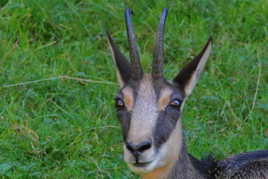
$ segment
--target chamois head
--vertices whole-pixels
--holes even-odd
[[[181,72],[170,82],[165,79],[163,75],[164,49],[163,51],[164,29],[167,13],[167,9],[163,10],[156,38],[152,67],[152,72],[149,74],[145,74],[141,66],[140,59],[132,26],[131,17],[131,10],[127,8],[125,11],[125,18],[130,49],[130,63],[114,42],[109,33],[107,33],[108,39],[113,55],[114,60],[117,66],[118,78],[121,87],[115,99],[115,104],[119,120],[122,125],[122,129],[124,142],[124,159],[132,170],[136,173],[141,174],[145,174],[160,168],[169,166],[178,157],[182,144],[181,124],[179,119],[181,114],[182,106],[187,96],[190,95],[200,76],[211,50],[211,38],[207,43],[199,55],[197,56],[181,70]]]

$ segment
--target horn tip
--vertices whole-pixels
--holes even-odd
[[[168,8],[164,8],[162,12],[161,22],[159,23],[165,23],[168,12]]]
[[[127,7],[126,9],[125,7],[125,14],[130,15],[134,14],[133,13],[132,9]]]
[[[111,36],[110,31],[106,29],[104,30],[106,35],[109,36]]]
[[[113,40],[112,39],[110,31],[106,29],[105,32],[106,35],[109,41]]]
[[[209,36],[208,42],[210,42],[210,44],[213,40],[212,36]]]
[[[212,44],[213,40],[212,36],[209,36],[206,46],[206,47]]]
[[[168,12],[168,8],[163,8],[163,12],[167,13]]]

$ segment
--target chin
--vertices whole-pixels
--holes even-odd
[[[130,170],[136,174],[141,175],[143,175],[149,173],[155,170],[156,169],[160,168],[166,165],[166,161],[163,160],[163,157],[162,153],[158,153],[153,161],[149,163],[144,166],[137,166],[131,163],[127,163],[129,168],[132,169]]]
[[[134,164],[128,163],[128,167],[136,174],[141,175],[143,175],[147,173],[151,172],[155,169],[158,168],[156,163],[157,162],[153,161],[145,166],[139,167],[141,166],[135,166]]]

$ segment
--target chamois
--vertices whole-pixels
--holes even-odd
[[[186,99],[191,93],[197,82],[208,58],[212,48],[212,39],[210,38],[201,52],[181,70],[179,74],[174,78],[172,82],[166,80],[163,75],[164,52],[163,47],[164,35],[164,29],[167,13],[167,9],[163,10],[156,38],[153,56],[152,71],[150,74],[145,74],[141,66],[140,59],[132,26],[131,15],[131,11],[128,7],[125,11],[125,18],[129,45],[130,47],[130,63],[127,59],[120,51],[118,47],[114,42],[109,32],[107,32],[108,40],[117,68],[118,80],[120,84],[121,88],[115,99],[115,104],[118,117],[122,127],[124,155],[124,159],[132,171],[142,176],[143,179],[210,179],[217,178],[221,179],[226,178],[234,179],[239,178],[253,178],[268,179],[268,150],[244,153],[219,161],[213,160],[199,160],[188,154],[185,139],[182,133],[180,117],[183,105]]]

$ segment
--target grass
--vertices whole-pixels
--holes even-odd
[[[144,67],[148,70],[151,64],[154,36],[162,7],[169,7],[165,40],[166,58],[165,73],[170,80],[187,61],[200,50],[210,35],[214,40],[213,53],[197,87],[184,108],[183,123],[190,153],[198,157],[212,152],[219,158],[241,152],[268,148],[268,22],[268,0],[230,0],[214,1],[210,0],[168,1],[156,1],[150,0],[137,2],[114,0],[110,1],[100,0],[95,1],[89,0],[1,0],[0,5],[0,149],[0,176],[17,178],[136,178],[128,169],[122,158],[122,141],[120,127],[116,119],[113,107],[113,96],[117,91],[115,69],[104,33],[104,28],[109,28],[120,47],[127,53],[127,44],[123,13],[125,6],[131,7],[135,13],[133,20]]]

